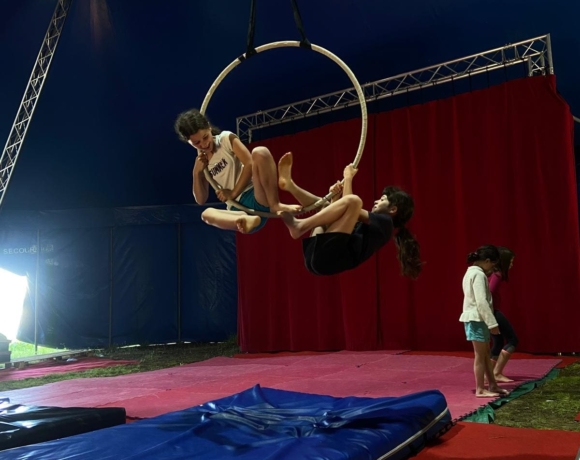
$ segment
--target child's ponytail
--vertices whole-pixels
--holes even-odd
[[[474,252],[469,253],[467,257],[467,263],[471,264],[478,261],[484,261],[488,259],[493,262],[497,262],[500,256],[497,247],[490,245],[485,245],[480,247]]]

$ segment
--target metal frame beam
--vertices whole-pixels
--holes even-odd
[[[70,6],[73,0],[57,0],[57,4],[46,33],[15,119],[0,159],[0,209],[2,204],[24,141],[26,134],[47,75],[63,29]]]
[[[519,64],[526,64],[528,76],[554,74],[552,56],[550,34],[541,36],[469,56],[361,85],[364,92],[367,103],[420,89],[453,81]],[[236,118],[237,134],[243,141],[251,142],[253,131],[259,129],[321,114],[359,104],[359,99],[354,88],[349,88],[344,90],[326,94],[318,97],[241,116]]]

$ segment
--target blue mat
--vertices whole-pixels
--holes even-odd
[[[39,406],[27,406],[10,403],[9,398],[0,398],[0,451],[41,442],[45,442],[124,424],[126,420],[126,411],[122,408],[66,408]],[[4,453],[0,452],[0,460]]]
[[[206,459],[210,460],[241,459],[311,459],[324,460],[347,459],[402,459],[419,451],[427,441],[441,431],[452,420],[444,396],[437,390],[423,392],[397,398],[362,398],[356,397],[338,398],[263,388],[258,385],[245,391],[225,398],[188,409],[133,423],[49,442],[2,451],[2,459],[33,459],[37,460],[73,458],[108,460],[133,459]]]

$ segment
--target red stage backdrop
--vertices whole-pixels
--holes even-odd
[[[315,277],[304,268],[300,240],[292,240],[282,222],[274,218],[256,235],[238,235],[239,339],[242,350],[250,352],[322,350],[364,350],[389,349],[453,350],[470,348],[459,319],[462,309],[461,281],[466,268],[466,254],[482,244],[504,245],[515,250],[516,258],[503,308],[520,338],[520,351],[537,352],[580,351],[580,252],[577,195],[574,166],[572,118],[567,105],[557,93],[554,77],[533,77],[448,99],[370,116],[366,147],[354,184],[354,192],[360,195],[368,209],[386,184],[396,184],[408,190],[415,198],[416,210],[409,227],[418,237],[426,266],[417,282],[400,277],[393,242],[355,271],[332,277]],[[270,148],[276,160],[288,150],[294,153],[294,176],[299,185],[320,195],[326,193],[331,183],[341,178],[343,169],[354,157],[360,133],[360,120],[356,119],[289,136],[268,140],[260,143]]]

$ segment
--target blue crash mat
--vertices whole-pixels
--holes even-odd
[[[338,398],[263,388],[258,385],[243,392],[182,411],[175,412],[125,425],[35,445],[7,450],[2,453],[2,459],[30,459],[39,460],[73,458],[108,460],[133,459],[204,459],[213,460],[238,459],[312,459],[323,460],[346,459],[401,459],[420,450],[426,441],[444,429],[451,419],[445,398],[438,390],[428,391],[397,398],[364,398],[354,397]]]
[[[8,398],[0,398],[0,451],[62,438],[120,425],[125,423],[126,413],[124,408],[67,408],[36,406],[28,406],[17,404],[12,404]],[[0,452],[0,460],[4,453]]]

